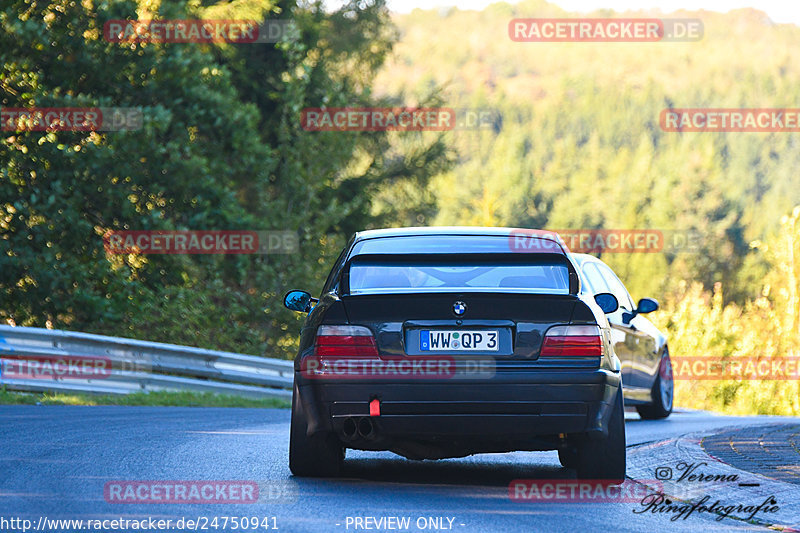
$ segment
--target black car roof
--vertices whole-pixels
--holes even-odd
[[[438,248],[430,243],[430,239],[455,237],[461,239],[475,237],[475,243],[493,241],[501,238],[507,242],[500,246],[490,246],[480,245],[471,252],[480,253],[512,253],[517,254],[544,253],[566,255],[568,250],[558,234],[546,230],[522,228],[462,226],[432,226],[430,227],[411,227],[370,230],[358,232],[353,237],[350,256],[364,254],[363,247],[369,245],[370,241],[383,241],[392,248],[396,245],[392,240],[397,239],[397,243],[402,248],[400,241],[411,242],[428,240],[427,249],[424,253],[436,253]],[[535,244],[535,240],[549,245]],[[378,253],[388,253],[386,248]],[[466,249],[460,253],[467,253]]]
[[[502,227],[453,226],[430,226],[426,227],[416,227],[388,228],[362,231],[355,234],[356,241],[374,238],[379,238],[409,236],[457,235],[494,236],[508,236],[521,231],[531,233],[539,231],[529,229]]]
[[[469,253],[470,244],[474,244],[473,253],[502,253],[523,254],[538,253],[565,255],[568,251],[557,234],[544,230],[521,228],[461,226],[434,226],[422,227],[390,228],[358,232],[353,237],[350,256],[368,253],[397,253],[408,244],[413,248],[420,248],[415,253],[436,253],[440,252],[439,238],[459,238],[462,247],[467,246],[458,253]],[[370,243],[384,242],[382,250],[372,247]],[[364,246],[369,246],[374,252],[364,252]],[[490,241],[496,241],[491,246],[485,245]],[[412,243],[423,244],[421,248]],[[535,244],[536,241],[550,244]]]

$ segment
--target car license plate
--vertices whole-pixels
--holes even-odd
[[[460,330],[420,330],[420,351],[496,351],[500,348],[498,343],[499,332],[491,330],[470,331]]]

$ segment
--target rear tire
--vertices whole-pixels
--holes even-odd
[[[672,413],[674,388],[672,366],[666,347],[662,356],[657,377],[656,378],[651,393],[653,403],[649,405],[637,406],[637,411],[642,419],[648,420],[661,419],[668,417]]]
[[[332,433],[318,433],[310,437],[307,434],[307,420],[295,385],[293,392],[290,435],[289,458],[289,466],[291,471],[295,476],[304,477],[335,477],[339,475],[344,457],[344,448]]]
[[[622,390],[620,383],[608,425],[608,435],[598,440],[585,440],[577,445],[577,463],[576,468],[579,479],[601,480],[613,484],[619,484],[625,481],[626,467],[626,447],[624,409]]]
[[[558,455],[560,463],[563,467],[573,469],[577,468],[578,461],[578,457],[576,449],[571,445],[569,447],[560,449],[558,451]]]

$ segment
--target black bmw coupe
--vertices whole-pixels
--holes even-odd
[[[563,466],[576,469],[579,478],[621,482],[626,470],[623,383],[627,372],[638,381],[631,384],[643,414],[656,418],[671,411],[671,387],[668,406],[655,384],[663,364],[650,361],[624,361],[620,349],[658,330],[638,329],[643,323],[630,321],[658,307],[654,300],[643,299],[636,310],[611,283],[601,284],[590,267],[595,259],[570,254],[563,242],[545,232],[504,228],[432,227],[363,231],[352,236],[334,265],[317,300],[305,291],[291,290],[283,300],[288,309],[309,313],[302,328],[295,372],[290,439],[290,469],[297,476],[338,476],[346,449],[388,450],[411,459],[435,459],[490,452],[557,450]],[[663,338],[653,345],[665,357]]]

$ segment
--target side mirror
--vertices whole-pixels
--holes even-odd
[[[623,313],[623,321],[628,324],[636,315],[641,314],[646,314],[654,311],[659,308],[659,304],[655,299],[649,298],[643,298],[639,300],[639,301],[635,310],[628,312]]]
[[[655,299],[649,298],[643,298],[638,301],[636,312],[638,314],[646,314],[655,311],[659,308],[659,303]]]
[[[291,310],[301,312],[309,312],[312,307],[312,302],[319,301],[311,297],[310,293],[300,290],[291,290],[284,296],[284,306]]]
[[[609,314],[615,312],[619,307],[618,300],[613,294],[609,293],[598,293],[594,298],[599,307],[602,309],[605,314]]]

